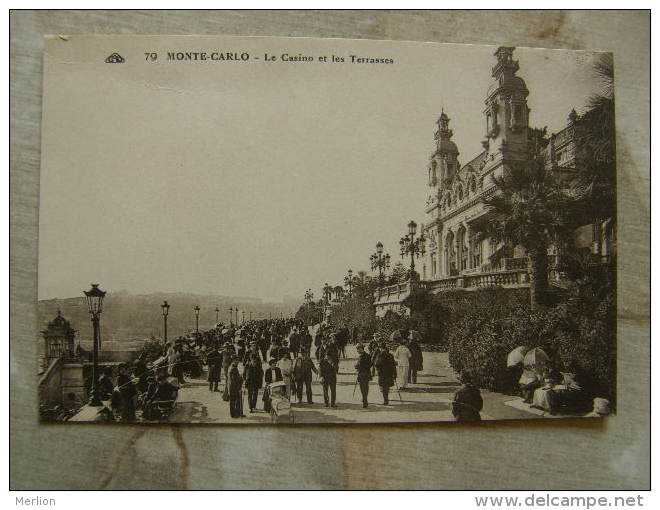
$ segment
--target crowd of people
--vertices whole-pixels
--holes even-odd
[[[222,323],[209,330],[182,336],[172,341],[157,341],[142,352],[134,362],[121,365],[115,374],[108,368],[102,370],[97,382],[97,390],[100,400],[110,403],[104,409],[104,416],[110,421],[163,420],[174,408],[180,388],[190,379],[206,378],[209,392],[218,393],[228,405],[231,418],[239,418],[262,409],[271,412],[271,384],[279,382],[284,395],[290,403],[313,405],[312,381],[320,382],[325,407],[337,408],[337,379],[341,359],[346,357],[346,347],[351,337],[347,329],[335,328],[324,322],[308,328],[300,319],[250,320],[240,325]],[[390,405],[390,395],[394,390],[401,399],[401,392],[416,384],[419,372],[425,370],[419,332],[396,330],[385,339],[376,334],[370,339],[354,340],[357,353],[353,396],[359,387],[363,409],[369,408],[371,383],[375,378],[384,405]],[[568,409],[573,400],[581,396],[577,383],[566,373],[557,373],[546,350],[519,347],[511,353],[508,362],[525,402],[536,408],[554,414],[561,408]],[[472,382],[468,373],[461,373],[461,386],[453,395],[449,406],[456,421],[480,421],[483,402],[480,391]],[[595,398],[593,412],[602,415],[609,413],[609,401]],[[72,401],[73,409],[80,409],[80,403]],[[557,384],[556,376],[561,376],[561,384]],[[247,396],[247,412],[243,409]]]
[[[351,337],[347,329],[333,328],[324,322],[309,328],[296,318],[248,321],[241,325],[219,324],[213,329],[180,337],[170,342],[160,341],[141,353],[133,363],[120,366],[114,384],[111,371],[103,372],[98,380],[97,389],[102,400],[109,400],[114,420],[126,421],[163,419],[172,410],[179,390],[190,379],[199,380],[205,373],[209,391],[221,393],[221,398],[228,403],[231,417],[239,418],[258,410],[260,393],[264,411],[270,411],[269,385],[280,381],[286,386],[286,396],[293,402],[314,404],[312,386],[314,378],[322,385],[324,406],[337,408],[337,380],[340,359],[346,357],[346,347]],[[369,383],[376,377],[384,405],[388,405],[392,388],[400,391],[417,382],[417,373],[423,369],[423,356],[417,331],[404,332],[397,331],[387,339],[375,335],[367,342],[356,344],[358,356],[355,366],[355,390],[359,387],[364,408],[369,407]],[[247,396],[247,411],[243,410]]]

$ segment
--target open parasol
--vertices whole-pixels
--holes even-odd
[[[507,367],[513,367],[517,366],[523,362],[525,355],[530,349],[526,346],[518,346],[509,353],[507,357]]]
[[[543,370],[550,365],[550,360],[548,355],[540,348],[536,347],[527,352],[524,357],[523,362],[524,367],[533,369],[536,373],[541,374],[545,371]]]

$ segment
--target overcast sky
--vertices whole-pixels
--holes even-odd
[[[495,47],[361,41],[291,39],[254,39],[74,38],[68,41],[49,40],[44,65],[44,115],[40,212],[39,299],[78,296],[94,281],[106,290],[139,293],[184,291],[279,300],[285,296],[301,297],[310,286],[318,297],[323,283],[340,284],[348,268],[369,270],[369,257],[379,239],[397,262],[398,241],[411,218],[423,223],[427,193],[427,163],[434,146],[435,122],[443,106],[449,116],[463,165],[480,152],[484,129],[483,111],[486,89],[490,86]],[[591,72],[592,53],[519,49],[514,54],[529,90],[530,124],[556,131],[564,128],[571,107],[582,108],[588,95],[599,87]],[[394,65],[262,62],[264,54],[357,55],[394,58]],[[166,51],[214,51],[246,51],[261,58],[247,63],[165,62]],[[115,50],[127,59],[125,64],[105,64],[102,59]],[[159,53],[159,63],[144,62],[147,50]]]

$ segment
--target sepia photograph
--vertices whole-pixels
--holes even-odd
[[[612,53],[526,47],[311,38],[191,36],[50,36],[44,40],[39,217],[37,379],[39,418],[42,423],[265,425],[369,424],[603,418],[617,412],[617,182],[615,136],[615,74]]]

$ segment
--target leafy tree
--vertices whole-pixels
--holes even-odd
[[[388,280],[388,283],[393,285],[399,283],[405,282],[408,278],[409,274],[409,270],[404,266],[402,262],[397,262],[394,266]]]
[[[313,301],[309,301],[301,305],[295,315],[295,318],[303,321],[305,325],[310,326],[319,323],[322,317],[323,311],[323,307],[318,304],[319,303]]]

